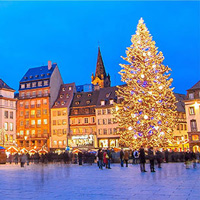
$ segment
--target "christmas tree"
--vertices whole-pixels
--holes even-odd
[[[170,88],[173,80],[170,76],[169,72],[171,69],[167,66],[163,65],[164,58],[162,52],[158,52],[157,48],[142,18],[141,18],[137,26],[136,34],[132,36],[131,40],[132,44],[127,49],[126,53],[127,57],[121,57],[128,63],[119,65],[123,68],[119,73],[121,76],[122,81],[127,84],[124,86],[119,86],[117,96],[122,99],[121,103],[117,104],[116,107],[115,117],[119,124],[120,142],[122,146],[132,147],[136,148],[142,145],[149,146],[165,147],[173,141],[173,130],[175,126],[176,106],[176,100],[173,92],[173,88]]]

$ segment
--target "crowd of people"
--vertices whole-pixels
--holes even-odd
[[[181,152],[168,151],[167,149],[162,152],[159,149],[155,150],[152,146],[147,149],[142,146],[138,151],[137,149],[133,150],[125,149],[121,148],[120,152],[116,152],[112,149],[109,148],[105,149],[100,148],[98,151],[78,151],[78,153],[75,153],[67,151],[61,154],[48,152],[50,153],[42,154],[36,153],[31,155],[27,153],[18,154],[17,152],[15,155],[10,155],[7,162],[11,163],[13,162],[16,164],[20,163],[21,167],[25,167],[24,166],[26,162],[28,166],[30,162],[35,164],[42,163],[46,164],[49,163],[61,162],[67,164],[71,163],[72,164],[77,164],[82,165],[83,163],[91,164],[96,162],[98,167],[102,170],[103,168],[107,169],[111,169],[111,163],[120,163],[121,167],[127,167],[130,163],[134,165],[139,164],[141,172],[147,172],[145,166],[146,162],[149,161],[150,165],[150,171],[155,173],[155,164],[157,164],[158,168],[161,168],[161,163],[164,162],[168,163],[169,162],[185,162],[186,169],[190,168],[191,163],[193,164],[193,168],[196,168],[196,163],[199,163],[200,157],[200,153],[198,152],[194,153],[193,151]]]

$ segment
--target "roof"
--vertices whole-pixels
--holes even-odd
[[[54,64],[52,64],[52,66],[50,70],[48,69],[48,65],[32,68],[29,69],[20,81],[21,82],[36,81],[36,80],[49,79],[51,76],[54,70],[57,65],[56,63]]]
[[[60,90],[59,91],[58,96],[53,106],[51,107],[54,108],[64,108],[68,107],[68,109],[70,105],[73,98],[74,93],[75,89],[75,83],[70,83],[68,84],[63,84],[60,86]]]
[[[98,97],[99,95],[99,91],[95,91],[91,92],[77,92],[74,96],[71,106],[72,107],[79,107],[88,106],[92,106],[97,104]]]
[[[200,89],[200,79],[196,84],[186,91],[193,90]]]
[[[102,88],[99,90],[99,95],[97,103],[97,106],[101,106],[101,101],[103,100],[105,101],[105,105],[103,106],[110,105],[109,100],[114,99],[112,100],[117,100],[116,90],[118,89],[115,85],[114,87],[110,87]]]
[[[177,107],[177,111],[180,112],[185,112],[185,105],[184,100],[188,99],[186,97],[186,95],[177,93],[174,93],[175,96],[177,101],[176,105]]]
[[[0,89],[6,89],[16,91],[13,89],[9,86],[1,79],[0,80]]]

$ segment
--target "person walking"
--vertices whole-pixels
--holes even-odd
[[[105,150],[103,154],[103,162],[105,167],[108,168],[108,157],[107,150]]]
[[[123,148],[121,148],[120,155],[121,167],[124,167],[124,153]]]
[[[156,159],[158,164],[158,168],[161,168],[162,158],[162,154],[158,149],[156,152]]]
[[[79,165],[82,165],[82,159],[83,155],[82,151],[79,151],[78,154]]]
[[[153,147],[150,147],[148,151],[148,155],[150,163],[150,168],[151,172],[155,172],[155,171],[154,164],[155,166],[154,161],[155,158],[154,157]]]
[[[109,147],[107,150],[108,159],[107,157],[108,163],[108,169],[111,169],[110,164],[111,166],[112,153]]]
[[[186,153],[185,151],[185,163],[186,169],[187,169],[191,168],[189,167],[190,161],[190,153],[188,149]]]
[[[124,154],[124,160],[126,164],[126,167],[128,167],[129,153],[127,149]]]
[[[165,159],[166,163],[168,163],[169,153],[168,149],[166,149],[165,152]]]
[[[139,151],[139,156],[140,164],[140,168],[141,172],[147,172],[145,169],[145,165],[146,161],[144,148],[142,145]]]
[[[100,169],[102,170],[103,168],[103,154],[102,149],[99,149],[98,152],[99,168]]]
[[[21,167],[24,167],[25,162],[26,164],[27,158],[26,154],[22,154],[20,158],[20,161]]]
[[[135,148],[134,155],[135,164],[138,164],[139,154],[139,153]]]

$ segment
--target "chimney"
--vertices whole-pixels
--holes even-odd
[[[51,61],[48,61],[48,69],[49,71],[52,67],[52,65]]]

